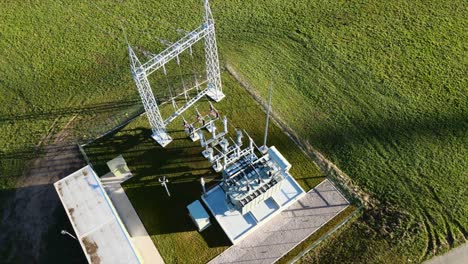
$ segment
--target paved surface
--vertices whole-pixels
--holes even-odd
[[[303,197],[298,201],[273,218],[237,244],[229,248],[210,262],[210,264],[231,263],[272,263],[284,255],[334,217],[349,205],[348,201],[343,197],[330,181],[325,180],[315,188],[311,190]]]
[[[466,243],[456,248],[441,256],[434,257],[434,258],[423,263],[426,264],[463,264],[468,263],[468,243]]]
[[[32,149],[27,149],[1,156],[0,159],[6,159],[8,165],[8,159],[31,159],[14,189],[0,191],[0,199],[5,199],[0,208],[0,263],[49,263],[65,261],[69,263],[83,263],[86,259],[77,240],[60,234],[62,228],[72,232],[70,224],[54,188],[53,183],[85,165],[76,145],[71,143],[68,139],[68,128],[74,119],[73,117],[65,126],[64,130],[54,135],[49,135],[43,139],[43,144],[38,146],[42,151],[41,156]]]
[[[132,243],[139,253],[145,264],[146,263],[164,263],[162,258],[150,237],[128,198],[123,189],[120,183],[131,177],[131,176],[120,178],[113,177],[113,174],[109,173],[101,178],[102,183],[128,232],[131,238]]]

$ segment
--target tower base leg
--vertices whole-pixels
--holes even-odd
[[[172,140],[172,138],[166,132],[162,132],[157,134],[156,133],[151,136],[157,143],[163,147],[167,146]]]
[[[193,133],[189,136],[192,141],[195,142],[199,140],[199,136],[198,133]]]
[[[209,124],[205,126],[206,130],[211,133],[213,133],[213,129],[214,130],[217,128],[215,126],[210,123]]]
[[[267,153],[269,148],[265,145],[264,145],[260,147],[259,148],[259,149],[262,154],[266,154]]]
[[[206,94],[207,96],[216,102],[218,102],[222,100],[225,96],[221,91],[217,91],[213,89],[208,89],[207,93]]]

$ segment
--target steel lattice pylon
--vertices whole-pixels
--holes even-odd
[[[217,47],[216,42],[214,21],[209,4],[208,0],[204,0],[205,16],[204,23],[198,28],[189,33],[159,54],[155,56],[143,64],[139,60],[131,47],[128,47],[132,74],[134,79],[144,106],[153,133],[152,137],[163,147],[170,143],[172,139],[168,134],[166,130],[166,126],[205,95],[218,102],[225,97],[222,92],[222,88]],[[206,63],[207,81],[207,87],[199,92],[199,93],[165,120],[161,116],[158,105],[153,93],[147,77],[149,75],[162,67],[167,63],[175,58],[184,51],[188,49],[203,38]]]
[[[205,38],[204,44],[206,64],[207,77],[208,83],[208,90],[207,95],[214,100],[218,102],[224,98],[224,94],[222,92],[222,88],[220,72],[219,65],[218,53],[217,49],[215,33],[214,21],[209,4],[208,0],[205,0],[205,26],[208,28],[213,28],[208,33]]]
[[[153,133],[153,137],[161,146],[165,146],[172,141],[172,138],[168,135],[166,131],[164,122],[162,118],[155,98],[150,86],[146,73],[142,67],[140,62],[132,49],[129,45],[129,54],[131,65],[131,71],[144,106],[145,110],[147,116]]]

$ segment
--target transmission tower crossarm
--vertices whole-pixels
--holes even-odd
[[[168,118],[164,121],[164,124],[167,125],[170,123],[181,114],[186,110],[200,99],[207,94],[208,90],[208,88],[199,93],[194,97],[190,99],[187,103],[176,111]]]
[[[210,23],[206,23],[189,33],[159,54],[155,56],[141,66],[148,76],[149,75],[160,68],[165,64],[171,60],[175,58],[184,51],[188,49],[197,42],[202,39],[208,34],[212,31],[214,31],[214,24]]]

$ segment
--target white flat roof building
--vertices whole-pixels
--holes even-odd
[[[128,234],[109,198],[103,188],[99,179],[96,174],[90,166],[86,166],[81,169],[58,181],[54,185],[67,214],[70,220],[78,240],[89,263],[142,263],[140,257],[134,248],[131,242]]]

